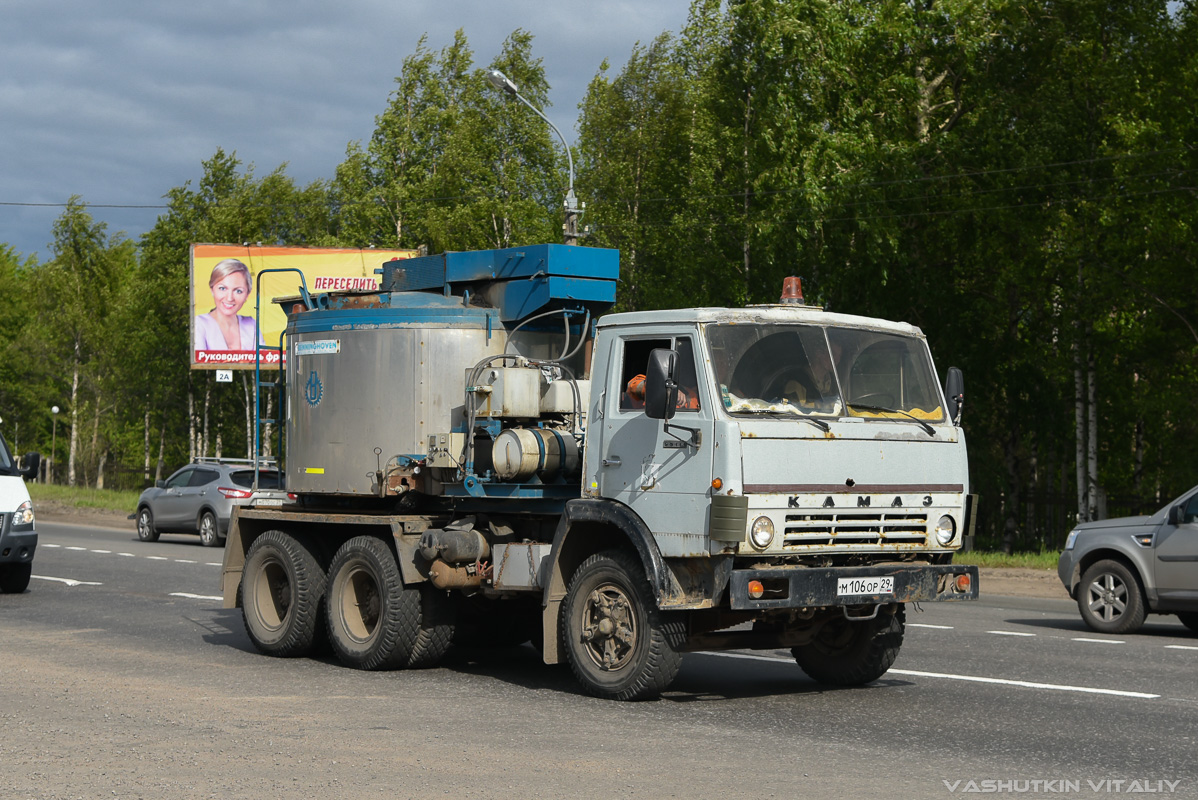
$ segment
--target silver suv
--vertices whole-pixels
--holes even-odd
[[[1148,613],[1176,614],[1182,623],[1192,631],[1198,632],[1198,490],[1197,486],[1150,516],[1127,517],[1080,524],[1071,531],[1058,563],[1058,574],[1065,587],[1076,600],[1083,620],[1093,630],[1105,633],[1123,634],[1135,631],[1142,625]]]
[[[254,489],[255,469],[252,461],[212,460],[201,459],[178,470],[167,479],[157,481],[155,487],[148,488],[140,494],[135,515],[138,538],[143,541],[156,541],[162,532],[197,533],[204,546],[222,546],[228,529],[233,507],[239,505],[280,506],[295,499],[283,490],[283,474],[272,467],[258,470],[258,490]]]

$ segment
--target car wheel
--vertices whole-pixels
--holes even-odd
[[[369,670],[428,667],[436,664],[449,648],[453,637],[452,608],[444,594],[428,584],[405,586],[391,550],[383,540],[370,536],[358,536],[342,545],[330,564],[327,603],[328,634],[334,651],[344,664],[358,669]]]
[[[1116,634],[1131,633],[1140,628],[1146,616],[1146,610],[1142,587],[1138,578],[1123,562],[1107,559],[1092,564],[1084,573],[1078,590],[1077,601],[1082,618],[1086,625],[1096,632]]]
[[[277,530],[269,530],[259,536],[248,551],[239,590],[247,634],[260,653],[278,657],[295,657],[307,655],[320,645],[318,631],[322,623],[321,612],[326,586],[325,573],[306,541]]]
[[[1198,612],[1184,612],[1176,614],[1178,617],[1182,624],[1192,631],[1198,633]]]
[[[199,521],[198,528],[201,544],[207,547],[213,547],[217,546],[221,543],[221,539],[219,535],[219,528],[217,519],[214,513],[210,511],[204,511],[201,515]]]
[[[23,593],[27,588],[31,578],[32,562],[27,562],[22,564],[12,564],[0,566],[0,592],[7,593]]]
[[[687,638],[684,623],[680,616],[659,611],[650,592],[643,568],[637,559],[621,551],[607,551],[593,555],[583,562],[574,574],[561,607],[560,628],[564,652],[576,677],[588,692],[598,697],[620,700],[653,699],[665,691],[679,671],[682,657],[679,648]]]
[[[892,615],[881,610],[874,619],[854,621],[841,617],[834,618],[825,623],[809,644],[792,648],[792,654],[800,668],[811,678],[823,684],[839,686],[858,686],[867,684],[878,679],[890,669],[900,651],[905,631],[905,609],[900,605]]]
[[[148,507],[143,507],[138,511],[137,520],[137,534],[139,540],[147,542],[153,542],[158,540],[159,535],[154,526],[152,513]]]

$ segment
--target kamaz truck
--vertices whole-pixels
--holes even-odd
[[[740,308],[699,308],[610,314],[620,266],[617,251],[564,245],[542,245],[481,252],[454,252],[381,264],[378,290],[277,297],[287,316],[282,374],[259,385],[284,395],[273,425],[286,468],[287,505],[236,509],[222,565],[224,606],[241,607],[250,640],[265,655],[298,657],[330,646],[340,662],[358,669],[416,668],[435,664],[454,643],[475,647],[533,642],[548,664],[567,662],[586,692],[612,699],[654,698],[670,685],[687,650],[789,649],[805,674],[826,684],[855,685],[874,681],[890,668],[902,643],[907,604],[977,599],[977,569],[951,563],[972,523],[959,371],[950,369],[942,392],[923,333],[911,325],[837,313],[804,304],[797,279],[787,279],[778,303]]]

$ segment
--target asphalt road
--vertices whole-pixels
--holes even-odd
[[[139,543],[129,532],[42,522],[33,580],[26,594],[0,596],[0,798],[288,798],[565,797],[726,798],[737,797],[936,798],[977,792],[1090,797],[1149,792],[1178,797],[1197,797],[1198,639],[1170,617],[1155,617],[1134,637],[1090,634],[1068,601],[1003,598],[909,609],[906,643],[894,668],[877,683],[858,689],[827,689],[805,678],[785,651],[688,654],[672,691],[659,701],[627,705],[582,696],[567,668],[543,666],[531,646],[492,651],[454,651],[441,667],[417,672],[365,673],[343,668],[331,659],[277,660],[253,652],[238,612],[219,608],[220,551],[201,547],[195,537],[165,536],[157,543]]]

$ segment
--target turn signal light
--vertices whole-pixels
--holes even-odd
[[[760,599],[764,594],[764,587],[760,580],[751,580],[748,584],[748,594],[751,599]]]
[[[721,489],[723,484],[721,478],[717,477],[712,480],[711,486],[713,490],[717,491]]]
[[[962,574],[955,577],[955,587],[958,592],[969,592],[971,587],[971,577],[967,574]]]

